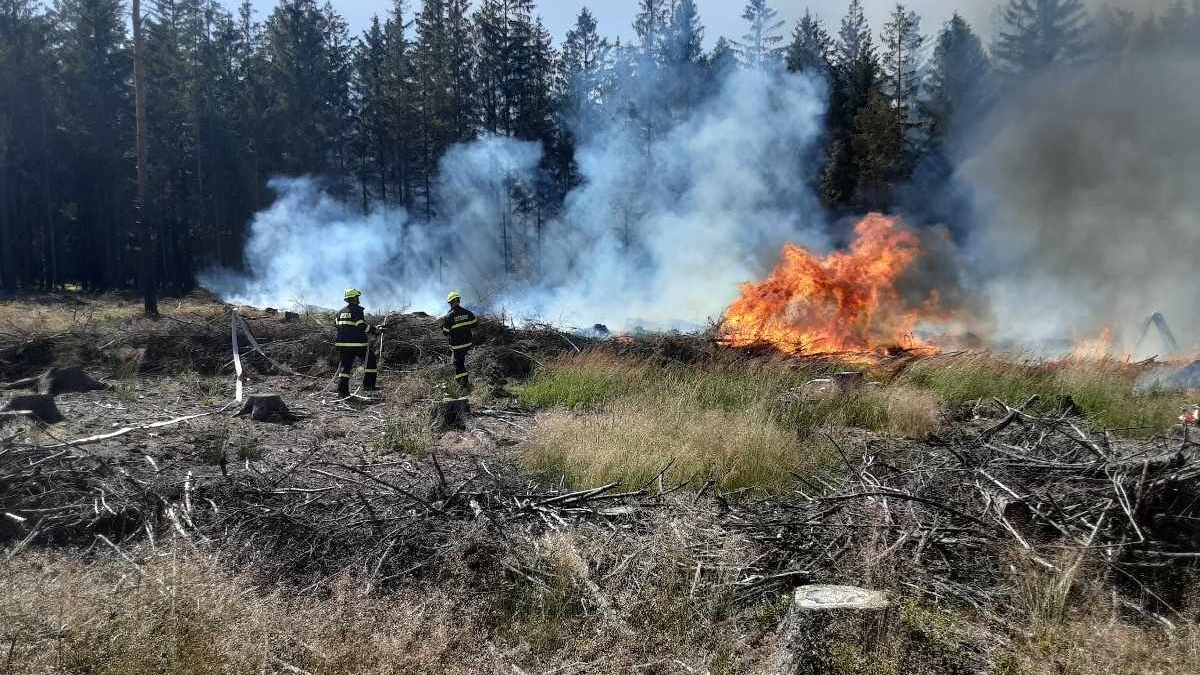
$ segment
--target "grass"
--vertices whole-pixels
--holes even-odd
[[[1138,368],[1112,360],[1014,363],[988,356],[942,357],[920,361],[898,376],[859,391],[825,392],[805,383],[840,369],[837,365],[797,366],[793,363],[748,362],[730,359],[686,366],[667,366],[595,352],[558,359],[539,369],[518,392],[525,403],[545,411],[537,436],[524,454],[528,467],[553,475],[563,474],[573,486],[581,487],[616,482],[638,486],[672,461],[671,477],[699,482],[713,476],[727,489],[753,486],[774,489],[789,482],[791,471],[810,471],[830,461],[830,436],[856,429],[897,437],[920,438],[939,428],[943,409],[996,398],[1015,406],[1037,395],[1036,411],[1046,412],[1060,407],[1067,396],[1097,424],[1129,436],[1145,436],[1171,428],[1188,394],[1137,390]]]
[[[1015,406],[1035,395],[1040,399],[1034,408],[1044,412],[1059,407],[1067,395],[1099,426],[1132,432],[1128,435],[1144,435],[1163,431],[1177,422],[1180,407],[1191,401],[1187,394],[1155,390],[1139,391],[1135,388],[1139,372],[1135,366],[1112,360],[1013,363],[989,356],[931,358],[913,366],[900,379],[904,384],[931,392],[945,405],[956,406],[982,399],[986,402],[994,398]]]
[[[589,353],[553,361],[518,392],[527,404],[552,411],[542,417],[537,438],[529,445],[524,459],[531,468],[551,474],[563,474],[576,487],[618,482],[636,486],[654,477],[668,462],[673,462],[669,479],[699,483],[713,477],[725,488],[757,487],[778,488],[790,481],[792,471],[812,472],[831,460],[833,450],[825,432],[838,433],[845,427],[860,427],[905,436],[920,436],[937,427],[937,405],[933,396],[905,387],[888,387],[852,393],[806,395],[814,388],[805,384],[837,368],[830,366],[803,368],[739,361],[718,362],[688,366],[661,366],[600,353]]]

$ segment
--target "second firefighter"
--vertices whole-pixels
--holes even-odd
[[[471,386],[466,366],[466,358],[473,345],[473,327],[478,324],[474,314],[461,306],[461,294],[457,292],[451,292],[447,297],[447,301],[450,306],[450,310],[442,319],[442,331],[448,338],[453,357],[455,372],[455,381],[465,390],[470,390]]]
[[[350,396],[350,381],[356,361],[365,361],[365,374],[363,380],[363,389],[368,392],[377,391],[378,361],[378,354],[370,348],[369,335],[380,330],[366,322],[364,310],[360,304],[361,292],[352,288],[344,292],[346,305],[337,316],[336,326],[337,330],[336,345],[339,354],[340,366],[338,385],[338,396],[344,399]]]

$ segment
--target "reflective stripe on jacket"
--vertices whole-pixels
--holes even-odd
[[[360,305],[349,304],[337,314],[336,326],[337,328],[336,347],[365,347],[369,345],[368,336],[369,327],[365,319],[365,313]]]
[[[473,328],[478,322],[474,314],[458,305],[442,318],[442,331],[448,336],[450,344],[452,350],[457,351],[473,347]]]

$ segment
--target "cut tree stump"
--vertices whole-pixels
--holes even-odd
[[[285,311],[284,313],[283,322],[288,323],[294,323],[300,321],[300,314],[290,311]]]
[[[39,394],[21,395],[13,397],[0,411],[4,413],[18,413],[27,412],[44,423],[51,424],[60,422],[65,419],[57,407],[53,397],[49,395]]]
[[[855,391],[863,389],[866,383],[865,373],[861,372],[839,372],[833,374],[833,380],[841,391]]]
[[[80,368],[76,367],[69,367],[63,368],[53,367],[36,377],[28,378],[0,385],[0,389],[8,390],[35,389],[41,394],[53,396],[65,393],[83,393],[91,391],[107,389],[107,386],[95,380]]]
[[[262,422],[290,422],[295,420],[295,416],[291,413],[283,401],[280,395],[274,394],[255,394],[248,396],[242,408],[235,416],[242,416],[249,415],[253,421]]]
[[[440,433],[455,429],[465,429],[467,416],[470,412],[470,402],[468,398],[459,398],[457,399],[444,399],[435,403],[431,413],[431,427],[435,432]]]
[[[882,641],[888,618],[889,603],[881,592],[850,586],[814,585],[798,587],[794,592],[793,603],[779,630],[779,675],[830,675],[841,673],[839,659],[847,649],[863,655],[871,653]]]

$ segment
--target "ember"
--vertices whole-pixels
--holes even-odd
[[[766,344],[788,354],[845,353],[882,354],[899,350],[938,350],[911,335],[921,318],[935,318],[939,312],[939,297],[934,291],[917,307],[903,300],[897,282],[923,252],[917,235],[901,227],[896,219],[871,213],[855,226],[856,238],[848,251],[833,252],[822,260],[801,246],[785,245],[782,260],[766,280],[742,285],[742,296],[729,307],[721,331],[722,343],[735,348]]]

